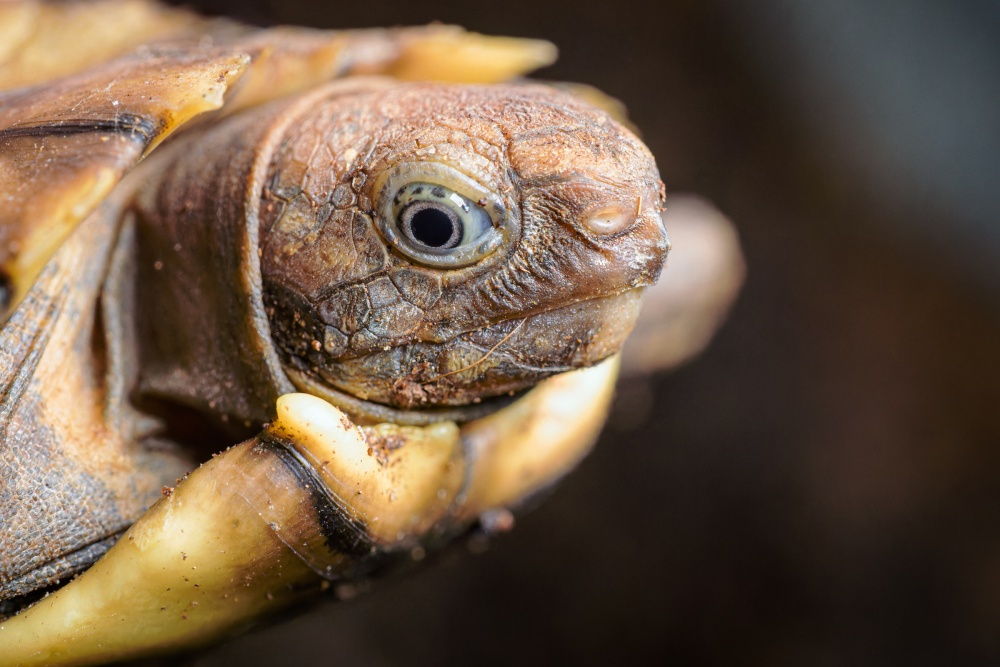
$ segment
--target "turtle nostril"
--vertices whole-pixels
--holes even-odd
[[[637,210],[616,205],[603,207],[589,214],[583,221],[584,226],[593,233],[602,236],[606,236],[616,234],[626,229],[636,220]]]

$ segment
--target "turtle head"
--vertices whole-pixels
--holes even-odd
[[[641,290],[658,279],[669,245],[660,217],[664,191],[651,153],[634,135],[603,112],[551,87],[520,85],[479,87],[433,84],[398,85],[328,98],[291,127],[271,159],[261,212],[261,265],[266,306],[273,336],[294,382],[312,393],[394,410],[456,414],[441,406],[475,406],[485,399],[516,393],[559,371],[591,365],[617,353],[637,318]]]

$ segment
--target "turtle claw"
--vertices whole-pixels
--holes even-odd
[[[363,529],[365,536],[378,550],[387,551],[410,547],[433,526],[444,519],[461,488],[464,473],[458,427],[451,421],[423,427],[384,423],[373,426],[358,427],[339,410],[324,400],[307,394],[289,394],[278,399],[278,418],[266,432],[279,438],[309,466],[344,519]]]

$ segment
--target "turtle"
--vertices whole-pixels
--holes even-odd
[[[703,224],[690,237],[702,264],[687,268],[686,297],[657,288],[653,313],[640,317],[641,297],[657,283],[670,247],[662,216],[666,194],[652,155],[630,126],[619,103],[584,85],[529,81],[522,76],[553,61],[556,49],[545,41],[479,35],[449,26],[334,31],[292,27],[256,28],[142,0],[95,0],[77,3],[16,2],[0,5],[0,600],[0,664],[87,664],[197,646],[313,597],[418,559],[474,529],[495,533],[512,525],[511,511],[543,495],[587,453],[607,414],[626,336],[638,324],[639,343],[624,360],[632,371],[674,365],[707,342],[737,290],[743,271],[728,222],[710,225],[703,204],[679,205]]]

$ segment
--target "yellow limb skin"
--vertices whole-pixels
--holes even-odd
[[[200,467],[169,496],[156,504],[89,570],[68,585],[0,625],[0,665],[86,665],[201,644],[264,613],[284,607],[318,589],[324,581],[282,539],[275,527],[296,521],[295,513],[307,500],[307,495],[290,483],[286,470],[270,456],[255,454],[252,441],[229,450]],[[310,540],[303,540],[298,549],[308,548]]]
[[[523,398],[505,409],[463,426],[462,435],[468,455],[473,461],[469,482],[458,512],[459,519],[470,520],[489,510],[514,506],[524,498],[551,485],[571,470],[590,451],[606,419],[612,398],[619,365],[617,356],[594,367],[562,374],[548,379]]]
[[[404,427],[388,424],[359,428],[326,401],[306,394],[289,394],[278,399],[277,419],[258,437],[228,450],[202,465],[152,508],[89,570],[68,585],[0,625],[0,666],[86,665],[197,646],[247,626],[254,621],[328,588],[330,580],[349,578],[366,557],[409,550],[435,525],[456,533],[484,511],[517,504],[522,497],[547,486],[570,470],[589,449],[606,414],[618,365],[614,359],[596,367],[551,378],[511,406],[460,429],[450,422],[423,427]],[[317,491],[330,502],[347,532],[354,531],[361,548],[347,554],[324,530],[317,508]]]

